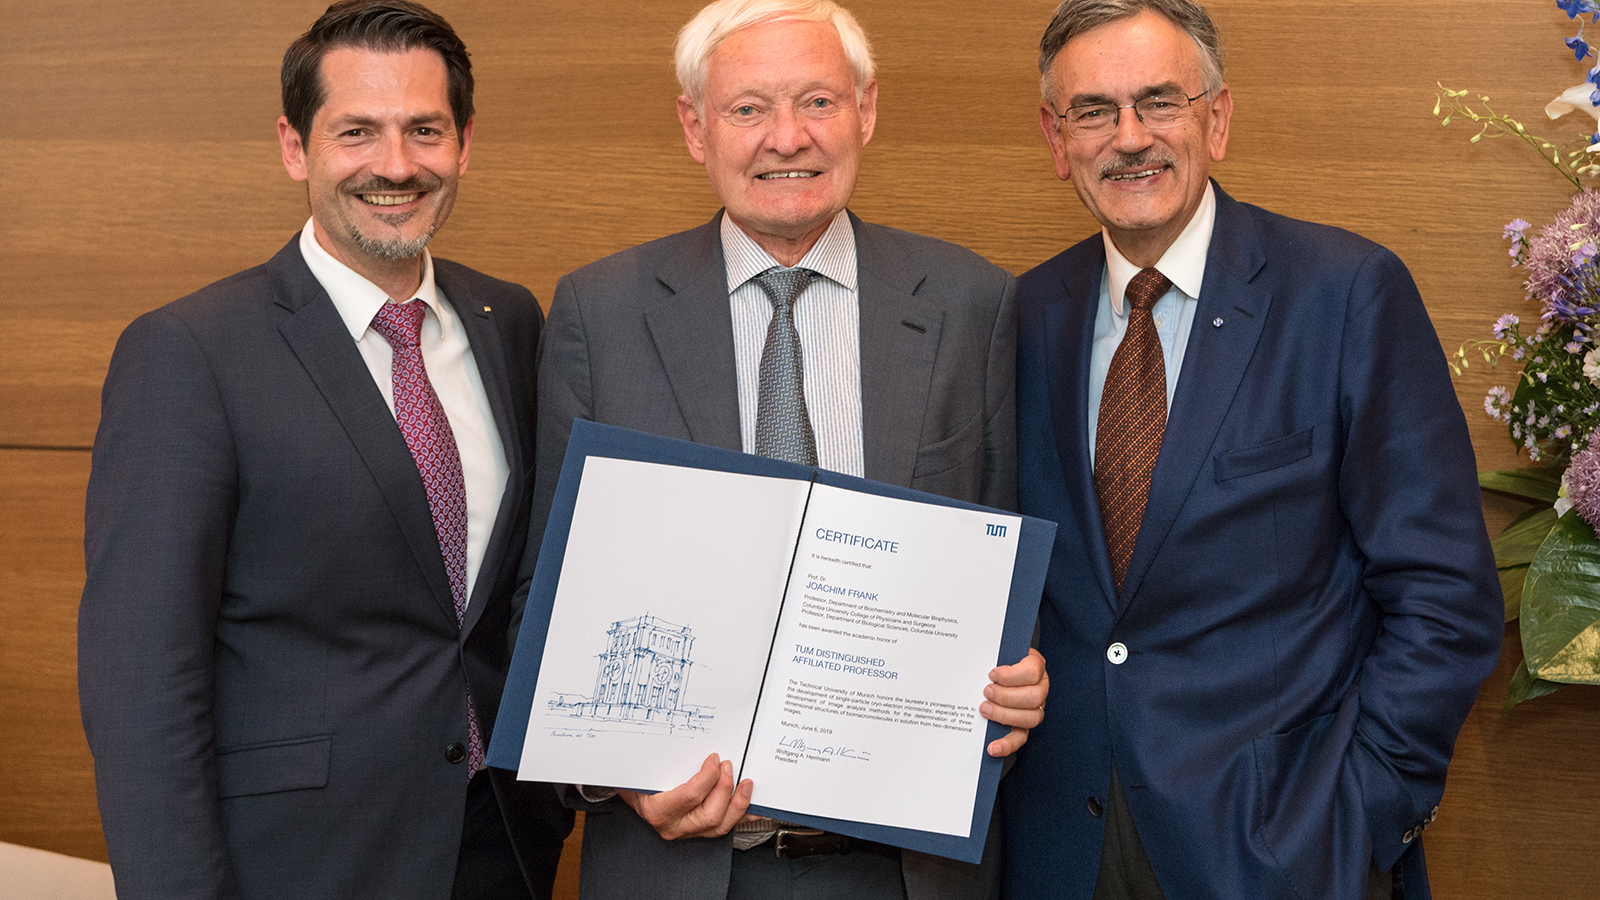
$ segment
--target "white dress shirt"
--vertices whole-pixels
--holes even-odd
[[[397,302],[419,299],[427,306],[419,338],[427,376],[445,411],[460,454],[465,485],[468,522],[466,585],[469,599],[499,510],[509,469],[480,374],[462,322],[435,283],[431,255],[423,251],[421,284],[414,296]],[[313,274],[328,293],[390,409],[394,411],[392,363],[393,351],[387,340],[369,327],[373,318],[388,298],[383,290],[330,255],[314,238],[314,219],[308,221],[300,236],[299,249]]]
[[[859,300],[855,240],[848,213],[841,211],[797,265],[822,275],[812,281],[794,302],[794,318],[802,349],[804,390],[808,414],[816,440],[819,467],[859,477],[864,473],[860,363]],[[754,277],[779,264],[724,214],[721,229],[733,325],[742,450],[754,453],[762,351],[773,312],[771,301]]]
[[[1166,380],[1166,404],[1169,414],[1192,328],[1214,225],[1216,206],[1213,187],[1209,183],[1197,209],[1183,231],[1154,266],[1173,283],[1151,311],[1163,351]],[[1087,425],[1091,465],[1093,464],[1101,399],[1111,361],[1126,332],[1128,319],[1124,296],[1128,284],[1141,268],[1126,259],[1103,228],[1107,267],[1103,275],[1091,351]]]

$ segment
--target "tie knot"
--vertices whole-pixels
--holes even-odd
[[[755,280],[776,307],[790,307],[816,274],[810,269],[773,267],[756,276]]]
[[[384,338],[396,350],[413,347],[419,344],[421,327],[427,305],[420,301],[415,300],[405,303],[385,302],[374,317],[370,326]]]
[[[1146,268],[1139,271],[1128,284],[1125,295],[1133,309],[1148,310],[1163,296],[1171,285],[1170,280],[1154,268]]]

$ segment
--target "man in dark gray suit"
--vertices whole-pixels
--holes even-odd
[[[679,34],[680,117],[691,156],[703,165],[725,208],[707,225],[625,251],[569,274],[557,287],[541,352],[535,524],[548,510],[573,419],[589,419],[697,442],[774,456],[1002,508],[1015,506],[1013,278],[972,253],[939,241],[861,222],[845,210],[875,121],[877,88],[867,41],[852,16],[829,0],[722,0],[703,9]],[[971,865],[749,817],[752,783],[733,784],[731,763],[713,756],[681,787],[651,796],[586,787],[569,789],[568,800],[587,809],[581,879],[586,898],[762,896],[937,897],[985,896],[996,890],[994,835],[983,865]],[[1042,657],[1033,652],[1021,664],[994,669],[980,711],[1014,731],[988,748],[997,757],[1013,752],[1039,720],[1046,690]]]
[[[547,785],[518,785],[508,772],[481,768],[507,668],[512,589],[526,538],[533,360],[542,314],[527,290],[428,255],[423,247],[448,215],[471,148],[473,83],[466,50],[446,22],[422,7],[397,0],[353,0],[334,5],[284,56],[281,143],[290,177],[307,183],[312,218],[272,260],[138,318],[121,337],[109,368],[87,499],[87,578],[80,615],[80,685],[84,723],[95,760],[101,815],[120,898],[500,898],[548,896],[570,816]]]

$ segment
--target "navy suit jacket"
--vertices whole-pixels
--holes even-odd
[[[860,317],[861,390],[865,477],[986,505],[1013,509],[1016,495],[1014,393],[1014,279],[972,252],[940,241],[852,219],[856,238]],[[565,276],[557,287],[540,357],[539,464],[528,566],[535,562],[545,514],[551,504],[573,420],[582,418],[735,450],[741,449],[733,333],[719,216],[705,225],[615,254]],[[581,890],[587,900],[726,897],[734,852],[731,837],[668,841],[616,799],[592,808],[585,821]],[[910,900],[981,897],[998,888],[998,850],[994,846],[995,827],[982,866],[909,851],[902,854],[902,870]]]
[[[296,238],[269,261],[136,319],[118,341],[106,381],[87,499],[87,579],[80,612],[79,677],[84,722],[95,764],[101,815],[120,898],[448,897],[460,848],[467,780],[465,767],[447,760],[447,747],[466,740],[468,685],[486,737],[491,732],[509,657],[511,596],[526,534],[532,448],[533,360],[543,315],[527,290],[436,259],[435,278],[464,324],[511,471],[463,626],[458,624],[422,481],[397,424],[329,297],[303,261]],[[547,891],[569,822],[548,786],[516,786],[508,772],[493,773],[525,869]]]
[[[1399,867],[1408,900],[1428,896],[1417,835],[1439,804],[1455,738],[1498,654],[1503,632],[1500,590],[1482,516],[1472,448],[1436,335],[1404,264],[1386,249],[1346,231],[1288,219],[1233,200],[1218,189],[1215,227],[1193,327],[1126,583],[1115,592],[1094,486],[1086,432],[1090,348],[1104,265],[1103,238],[1094,236],[1019,278],[1019,481],[1022,512],[1060,522],[1041,613],[1040,642],[1055,685],[1049,708],[1004,784],[1008,896],[1089,898],[1095,882],[1112,760],[1156,875],[1169,898],[1360,898],[1371,867]]]

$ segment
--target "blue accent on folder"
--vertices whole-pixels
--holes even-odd
[[[804,481],[815,479],[818,483],[879,496],[971,510],[986,510],[982,506],[820,469],[581,420],[574,424],[527,599],[522,623],[487,757],[488,765],[514,770],[519,767],[541,662],[585,460],[593,456]],[[1002,768],[1002,760],[983,756],[969,837],[825,818],[752,805],[751,812],[842,834],[974,863],[981,861]],[[997,664],[1014,663],[1028,654],[1056,528],[1056,524],[1024,515]],[[1005,735],[1009,728],[990,722],[986,743]]]

